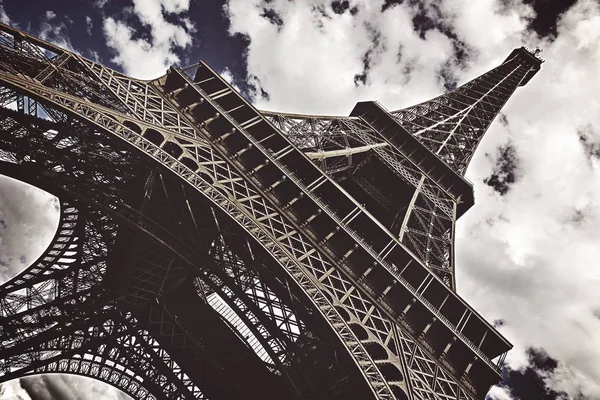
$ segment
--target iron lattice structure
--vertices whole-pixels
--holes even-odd
[[[0,287],[0,381],[47,372],[80,374],[104,381],[139,399],[284,399],[481,399],[500,378],[499,366],[512,345],[455,293],[454,286],[454,223],[473,203],[472,186],[462,176],[481,137],[508,98],[539,70],[542,60],[525,48],[514,50],[500,66],[449,93],[416,106],[390,113],[374,102],[358,103],[350,117],[324,117],[257,111],[205,63],[182,69],[173,67],[163,77],[150,81],[136,80],[5,25],[0,26],[0,172],[55,194],[60,200],[60,221],[56,234],[45,253],[25,271]]]

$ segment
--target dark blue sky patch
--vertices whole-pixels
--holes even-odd
[[[51,11],[56,15],[49,23],[53,26],[64,24],[65,28],[61,30],[68,38],[74,48],[82,53],[84,57],[94,58],[91,50],[95,51],[103,62],[114,69],[115,65],[109,62],[110,58],[102,31],[102,16],[99,9],[90,6],[89,1],[77,0],[66,2],[57,2],[29,1],[26,7],[22,7],[22,2],[4,2],[4,7],[11,20],[17,23],[19,28],[32,35],[39,36],[41,31],[48,20],[46,15],[47,11]],[[88,26],[86,17],[90,17],[92,21],[91,36],[88,32]],[[58,39],[53,35],[48,39]]]
[[[278,26],[278,30],[280,30],[284,23],[282,18],[274,9],[270,8],[265,8],[264,7],[263,12],[260,16],[266,19],[272,24]]]
[[[338,0],[331,2],[331,7],[335,14],[342,14],[348,10],[349,10],[350,6],[349,1],[347,0],[342,1]]]
[[[595,139],[597,136],[594,132],[592,126],[587,126],[580,127],[577,131],[579,141],[583,148],[586,155],[590,158],[600,158],[600,143]]]
[[[118,21],[125,22],[134,32],[133,38],[151,39],[149,26],[144,26],[133,12],[133,2],[129,0],[108,0],[102,9],[92,6],[88,0],[73,0],[66,2],[29,1],[27,7],[23,7],[21,2],[12,1],[3,3],[6,14],[23,30],[38,37],[46,17],[46,11],[51,10],[56,14],[55,22],[65,24],[68,36],[74,48],[81,52],[83,56],[94,59],[97,53],[99,61],[109,67],[122,72],[122,68],[111,61],[115,55],[113,51],[107,47],[103,29],[103,20],[110,17]],[[180,14],[166,14],[165,20],[182,25],[179,20],[183,14],[192,21],[195,27],[192,45],[185,49],[176,51],[181,60],[181,66],[188,65],[203,60],[218,72],[229,69],[243,92],[248,92],[246,54],[250,41],[247,36],[239,34],[229,35],[229,21],[222,2],[217,0],[191,1],[189,12]],[[91,35],[89,34],[86,17],[92,18]],[[74,22],[70,25],[68,18]]]
[[[192,63],[203,60],[218,72],[227,69],[232,73],[234,80],[245,96],[250,88],[247,82],[248,71],[247,66],[247,53],[251,38],[245,35],[237,33],[229,35],[230,23],[222,2],[215,0],[209,0],[200,2],[191,2],[189,16],[190,20],[195,24],[197,40],[194,41],[193,46],[189,51]]]
[[[418,10],[412,20],[413,26],[415,30],[420,35],[421,39],[425,39],[425,35],[427,31],[436,28],[440,25],[440,19],[435,19],[433,15],[429,15],[432,9],[438,12],[437,6],[433,3],[427,8],[419,1],[412,0],[408,2],[411,8]]]
[[[355,86],[366,85],[368,79],[368,75],[371,68],[372,58],[372,54],[381,46],[384,50],[384,46],[381,41],[381,33],[375,28],[369,25],[366,25],[367,30],[372,44],[370,48],[366,51],[362,58],[362,64],[363,68],[361,72],[354,75],[354,82]]]
[[[11,20],[17,23],[19,28],[38,37],[46,23],[51,27],[62,26],[61,34],[67,36],[72,46],[84,56],[94,60],[93,50],[98,53],[103,62],[108,62],[109,58],[102,31],[102,16],[99,9],[95,7],[90,7],[89,1],[79,0],[65,2],[54,2],[32,1],[27,2],[27,7],[23,7],[21,2],[16,1],[4,2],[4,7]],[[92,18],[91,36],[88,32],[88,25],[86,17]],[[47,11],[51,11],[56,15],[52,20],[48,21]],[[58,39],[52,33],[49,39]]]
[[[445,92],[449,92],[455,90],[458,86],[458,81],[456,77],[452,71],[452,67],[451,62],[447,62],[441,69],[439,73],[439,76],[443,84]]]
[[[382,12],[396,5],[402,4],[405,1],[403,0],[385,0],[383,5],[382,6],[381,10]]]
[[[512,145],[508,144],[497,149],[496,162],[492,175],[484,179],[484,183],[491,187],[502,196],[506,194],[509,190],[511,185],[516,181],[516,172],[518,165],[518,160],[515,148]],[[487,153],[486,156],[490,157]]]
[[[508,120],[506,114],[505,114],[502,112],[500,112],[497,117],[497,122],[501,124],[503,126],[508,126]]]
[[[542,349],[528,348],[527,353],[529,365],[524,371],[505,369],[505,379],[501,385],[510,389],[511,393],[516,400],[568,400],[567,393],[553,391],[546,387],[543,379],[542,374],[552,374],[558,366],[558,362],[552,358]]]
[[[555,39],[557,32],[557,23],[561,15],[575,4],[577,0],[524,0],[524,4],[529,4],[534,9],[536,16],[529,24],[529,28],[533,30],[540,36]]]
[[[492,322],[493,327],[497,329],[505,325],[505,320],[503,319],[497,319]]]
[[[358,12],[358,7],[356,6],[350,8],[350,2],[347,0],[336,0],[332,2],[331,3],[331,7],[334,12],[335,13],[340,15],[343,14],[348,11],[351,15],[356,15]]]

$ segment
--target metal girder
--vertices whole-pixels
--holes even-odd
[[[421,142],[458,172],[463,175],[480,141],[491,123],[515,90],[531,77],[540,67],[541,59],[528,50],[522,48],[517,50],[499,66],[452,91],[433,99],[414,106],[392,112],[402,126],[418,138]]]
[[[280,249],[285,246],[296,253],[303,250],[295,247],[294,238],[287,236],[285,242],[274,247],[269,246],[267,238],[277,234],[280,228],[274,227],[272,221],[266,221],[260,224],[260,232],[255,232],[257,219],[261,216],[271,215],[274,210],[264,199],[255,198],[255,194],[249,192],[250,188],[239,181],[228,179],[233,173],[229,165],[221,160],[213,151],[211,147],[204,148],[198,145],[193,148],[196,156],[208,156],[208,158],[197,160],[206,165],[203,169],[213,168],[214,177],[207,182],[191,175],[187,179],[195,186],[199,184],[205,187],[202,191],[222,209],[230,215],[237,215],[236,220],[246,226],[247,231],[266,246],[266,250],[282,263]],[[183,163],[179,162],[168,153],[145,138],[141,135],[119,122],[117,118],[124,119],[122,115],[111,117],[115,112],[103,106],[83,101],[78,98],[12,75],[5,76],[3,81],[18,90],[27,92],[30,96],[43,99],[45,103],[92,123],[99,127],[107,130],[111,134],[122,135],[126,142],[133,139],[134,146],[140,145],[143,152],[163,164],[167,160],[167,167],[180,176],[185,172],[192,173]],[[374,362],[331,302],[315,285],[314,279],[304,279],[305,273],[289,257],[284,264],[289,275],[304,288],[304,292],[310,295],[313,305],[328,322],[353,358],[356,364],[372,387],[373,392],[381,396],[387,391],[392,396],[388,384],[380,373]],[[228,186],[236,191],[235,196],[247,204],[233,203],[226,199],[220,191]],[[250,219],[241,210],[251,206],[258,215]]]
[[[0,314],[2,319],[0,357],[1,381],[43,372],[67,372],[86,375],[108,383],[137,398],[201,398],[199,390],[188,382],[187,386],[170,359],[147,339],[131,313],[125,315],[108,302],[101,283],[107,268],[107,249],[111,246],[104,239],[114,237],[117,226],[111,219],[75,201],[61,203],[61,212],[58,230],[48,249],[33,265],[1,287],[2,292]]]
[[[315,152],[324,153],[333,150],[326,150],[318,145],[325,140],[329,145],[328,149],[362,148],[372,146],[371,151],[373,155],[384,162],[402,181],[415,188],[421,206],[417,211],[413,203],[406,213],[405,231],[399,236],[403,243],[420,257],[422,261],[450,285],[454,287],[454,259],[452,242],[454,229],[454,207],[452,201],[425,175],[411,164],[392,146],[384,146],[371,127],[358,118],[350,117],[325,117],[311,120],[308,116],[294,116],[270,114],[266,113],[267,118],[290,137],[301,149],[309,139],[315,143]],[[333,178],[338,179],[335,173],[339,167],[320,164],[321,168]],[[344,141],[337,140],[337,148],[332,144],[337,137],[344,138]],[[359,168],[365,164],[357,163],[353,168]],[[427,217],[415,217],[416,212]]]
[[[14,348],[4,355],[25,368],[4,377],[47,370],[86,374],[111,383],[136,397],[203,398],[200,386],[207,384],[191,365],[204,365],[205,376],[219,376],[218,357],[228,372],[240,367],[224,348],[205,346],[217,333],[258,353],[257,360],[245,354],[242,359],[275,388],[283,380],[300,399],[366,394],[379,399],[480,399],[499,372],[491,359],[502,355],[511,345],[454,293],[454,230],[458,200],[419,162],[361,117],[320,117],[258,112],[207,66],[200,62],[193,79],[177,68],[155,81],[135,80],[0,23],[0,104],[4,107],[16,101],[16,110],[0,112],[0,157],[8,162],[37,168],[30,181],[58,190],[60,198],[78,202],[97,223],[119,224],[118,234],[93,235],[105,272],[107,251],[127,257],[131,279],[119,286],[110,270],[85,283],[41,277],[48,268],[58,277],[72,269],[41,264],[0,289],[9,291],[0,300],[8,325],[1,338]],[[540,61],[530,51],[516,49],[501,66],[450,93],[420,105],[392,113],[401,126],[424,144],[430,157],[439,157],[461,175],[486,128],[516,87],[525,83],[539,68]],[[361,177],[382,166],[411,190],[405,204],[393,205],[394,193]],[[93,326],[111,321],[115,326],[99,336],[69,332],[57,326],[65,314],[64,304],[72,304],[81,312],[77,323]],[[189,299],[221,312],[214,329],[198,326],[179,302]],[[390,215],[388,223],[379,221],[372,205],[361,205],[352,185],[361,188]],[[38,335],[36,358],[18,354],[27,341]],[[75,343],[84,343],[62,359],[46,356]],[[108,369],[94,358],[97,352],[111,355]],[[110,351],[102,347],[109,336],[121,337]],[[323,368],[340,350],[344,353],[334,368]],[[227,392],[208,384],[206,388],[218,398]],[[75,262],[93,272],[94,259]],[[93,311],[77,304],[104,304]],[[331,381],[317,383],[321,371]],[[41,111],[51,120],[36,118]],[[53,301],[43,302],[54,291]]]
[[[156,212],[160,205],[153,204],[145,195],[143,207],[136,211],[122,203],[122,197],[115,197],[110,193],[117,193],[125,198],[130,197],[118,186],[132,187],[131,176],[143,174],[140,169],[119,171],[118,164],[113,167],[113,175],[101,174],[102,168],[94,163],[94,158],[85,158],[84,161],[73,157],[80,153],[80,147],[84,145],[86,136],[93,135],[97,137],[96,148],[87,147],[87,151],[106,156],[118,152],[130,164],[134,162],[128,154],[110,146],[103,138],[82,127],[76,132],[80,139],[76,142],[70,142],[64,152],[54,152],[51,157],[48,149],[65,142],[65,134],[57,124],[47,123],[44,129],[34,130],[31,126],[15,129],[18,133],[6,148],[18,153],[23,149],[37,165],[47,164],[47,168],[55,172],[40,172],[40,180],[17,175],[12,175],[18,179],[28,181],[54,193],[60,197],[65,195],[76,196],[96,206],[103,205],[105,211],[114,214],[116,218],[124,218],[132,224],[140,227],[162,241],[176,245],[177,241],[161,232],[169,228],[169,223],[180,220],[181,216],[173,215],[166,208],[182,210],[186,207],[179,204],[170,204],[174,199],[164,201],[165,205],[162,211]],[[289,332],[297,341],[299,332],[294,332],[288,328],[290,322],[284,322],[277,313],[286,312],[282,304],[275,298],[266,296],[268,288],[260,281],[260,286],[251,288],[255,298],[261,301],[254,301],[258,307],[268,305],[269,313],[254,307],[254,317],[251,313],[252,301],[245,300],[251,293],[238,290],[245,287],[238,281],[232,284],[232,280],[222,273],[215,277],[215,269],[205,269],[201,277],[205,281],[211,283],[211,289],[227,300],[227,293],[235,303],[227,302],[240,315],[250,315],[254,325],[259,321],[265,321],[264,315],[268,315],[276,326],[268,329],[268,323],[256,327],[271,338],[280,337],[279,332]],[[163,178],[156,178],[155,185],[159,188],[146,187],[146,193],[151,192],[149,197],[156,198],[157,194],[167,195],[168,191],[158,183]],[[143,272],[152,275],[152,265],[157,263],[156,254],[143,261]],[[239,263],[235,271],[221,259],[218,266],[234,276],[240,275]],[[266,342],[262,346],[272,352],[273,347],[290,352],[290,344],[275,346]],[[16,122],[13,118],[17,117],[14,112],[6,111],[4,126],[12,126],[8,121]],[[288,364],[290,355],[281,353],[282,360],[277,356],[272,358],[279,364],[284,361]],[[146,276],[140,275],[136,284],[139,291],[143,286],[140,280],[147,280]],[[179,254],[191,253],[179,245],[174,250]],[[146,210],[155,221],[149,221],[142,211],[149,207],[154,208]],[[185,235],[180,226],[173,226],[173,232]],[[57,130],[48,136],[46,129],[51,127]],[[140,297],[138,293],[129,291],[128,295]],[[104,188],[112,188],[111,192],[103,193]],[[62,187],[65,192],[57,191],[56,186]],[[213,239],[208,237],[206,242],[211,244]],[[23,145],[27,143],[33,144],[31,148]],[[199,263],[206,267],[207,261]],[[74,131],[70,129],[68,134],[73,135]],[[296,353],[294,358],[303,357]],[[223,285],[229,281],[229,288]],[[267,304],[279,304],[274,307]],[[5,166],[5,174],[9,171]],[[263,290],[257,290],[261,285]],[[32,122],[33,127],[38,126]]]

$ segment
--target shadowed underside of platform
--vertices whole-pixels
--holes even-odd
[[[508,97],[539,69],[540,61],[529,50],[516,49],[502,65],[448,94],[402,111],[389,112],[374,102],[358,103],[350,117],[322,117],[259,112],[204,63],[185,69],[171,68],[165,76],[153,81],[138,81],[1,24],[0,27],[0,172],[49,191],[61,200],[61,217],[58,232],[45,253],[23,273],[0,287],[0,361],[1,381],[44,372],[64,372],[90,376],[116,386],[136,398],[450,399],[481,398],[500,377],[498,366],[511,345],[454,292],[454,222],[474,203],[471,185],[462,176],[479,140]]]

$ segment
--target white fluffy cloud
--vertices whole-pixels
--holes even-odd
[[[13,24],[13,23],[5,11],[4,8],[2,0],[0,0],[0,22],[4,23],[5,24]]]
[[[58,215],[56,211],[58,204],[54,197],[41,190],[6,177],[0,175],[0,229],[0,281],[3,282],[12,277],[36,260],[46,248],[56,230],[58,222]]]
[[[490,58],[505,58],[508,54],[504,54],[507,50],[523,45],[523,40],[526,35],[527,24],[535,15],[532,9],[518,0],[499,1],[495,0],[481,0],[477,1],[461,0],[447,0],[441,2],[440,9],[448,24],[453,27],[458,37],[463,40],[474,50],[478,53],[479,59],[483,57]],[[478,62],[481,68],[482,62]]]
[[[492,387],[488,394],[493,400],[513,400],[513,397],[508,389],[497,386],[493,386],[495,387]]]
[[[189,0],[134,0],[133,13],[144,28],[149,29],[149,37],[138,37],[134,28],[125,22],[109,17],[103,21],[103,30],[107,41],[107,45],[114,50],[116,54],[112,61],[121,66],[126,74],[140,79],[152,79],[164,74],[171,65],[180,61],[177,51],[184,49],[192,43],[193,23],[181,14],[189,9]],[[178,24],[168,22],[165,17],[165,13],[178,17]]]
[[[18,380],[14,380],[3,384],[0,387],[0,400],[30,400],[30,398],[26,391],[21,387]]]
[[[349,11],[339,15],[334,13],[327,2],[290,2],[283,0],[246,2],[234,0],[229,2],[227,8],[231,23],[230,32],[247,34],[251,39],[247,57],[249,73],[259,80],[254,82],[270,95],[269,102],[257,96],[257,106],[297,112],[335,114],[347,114],[358,100],[376,98],[386,103],[402,104],[435,95],[442,90],[439,72],[452,53],[451,40],[438,31],[429,31],[424,40],[413,30],[411,20],[416,12],[407,5],[398,5],[382,13],[380,2],[363,2],[357,4],[359,12],[353,17]],[[369,69],[365,85],[354,86],[354,76],[363,72],[363,57],[368,57]],[[278,26],[260,15],[266,10],[273,10],[281,18],[282,26]]]
[[[495,122],[480,146],[467,175],[475,183],[476,205],[457,224],[457,261],[459,293],[489,319],[504,319],[503,333],[516,345],[507,360],[514,369],[526,365],[526,347],[541,347],[560,362],[554,374],[545,376],[547,385],[575,397],[580,393],[589,398],[600,398],[600,309],[599,285],[600,227],[600,103],[596,101],[600,88],[600,9],[592,0],[581,0],[560,18],[556,41],[541,39],[526,27],[535,15],[531,8],[517,0],[499,1],[444,0],[426,3],[425,12],[438,17],[439,29],[431,29],[421,37],[410,22],[419,10],[406,4],[396,5],[381,13],[382,1],[350,1],[349,8],[357,7],[359,13],[336,15],[325,1],[289,2],[285,0],[262,1],[230,0],[226,8],[231,21],[230,32],[247,34],[251,41],[247,56],[249,78],[257,85],[256,102],[262,108],[293,112],[347,115],[357,100],[376,99],[390,109],[411,105],[443,92],[439,71],[443,68],[462,83],[499,64],[514,47],[541,45],[547,61],[534,79],[514,94],[505,109],[508,126]],[[505,196],[500,196],[482,182],[493,172],[498,147],[509,143],[516,150],[517,180]],[[454,59],[453,40],[446,34],[450,29],[467,50],[467,57],[461,63]],[[365,54],[370,58],[365,84],[354,85],[354,75],[362,73]],[[498,399],[510,399],[508,391],[496,387],[492,395]],[[268,11],[274,24],[261,15]],[[270,96],[260,97],[260,88]]]

